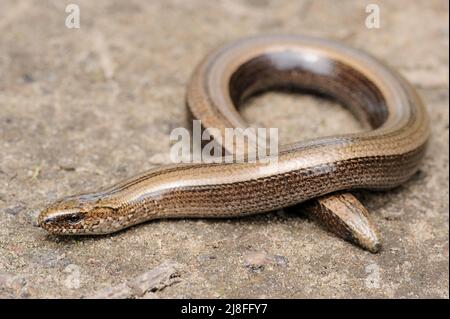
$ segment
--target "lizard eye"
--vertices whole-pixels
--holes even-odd
[[[82,218],[81,217],[79,214],[73,214],[69,216],[68,217],[67,219],[70,224],[76,224],[81,221]]]

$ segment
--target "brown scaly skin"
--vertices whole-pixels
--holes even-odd
[[[309,201],[304,207],[311,215],[325,226],[331,231],[344,239],[355,243],[373,253],[377,253],[381,248],[381,244],[378,233],[373,223],[367,210],[354,195],[347,193],[326,195],[316,200]]]
[[[200,164],[170,165],[155,169],[96,193],[74,196],[58,201],[42,212],[38,223],[50,232],[56,234],[101,234],[114,232],[148,220],[162,218],[185,218],[234,217],[265,212],[297,204],[312,199],[316,202],[308,209],[336,234],[376,253],[380,248],[379,238],[367,212],[360,202],[349,193],[332,194],[357,188],[376,189],[388,189],[402,184],[416,171],[424,154],[429,133],[428,117],[420,99],[408,83],[395,72],[368,55],[332,42],[300,36],[262,36],[239,40],[212,53],[197,67],[188,86],[187,103],[194,118],[201,119],[204,127],[225,128],[248,127],[236,109],[249,97],[257,92],[285,86],[294,86],[313,90],[330,95],[344,104],[367,126],[367,132],[319,138],[280,147],[277,165],[260,163]]]

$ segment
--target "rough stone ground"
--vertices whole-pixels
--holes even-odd
[[[448,1],[374,1],[381,7],[381,29],[368,29],[364,26],[366,1],[277,1],[273,0],[221,1],[144,1],[76,0],[81,9],[81,29],[68,29],[64,26],[66,1],[0,0],[0,297],[85,297],[127,289],[117,296],[160,298],[177,297],[340,298],[449,297],[449,241],[448,206],[449,185],[448,38]],[[417,87],[429,110],[433,132],[428,152],[421,170],[412,180],[395,190],[385,193],[360,192],[356,193],[371,211],[384,239],[384,250],[375,256],[337,238],[303,215],[300,208],[236,220],[175,220],[151,222],[111,236],[84,238],[55,238],[35,226],[36,211],[55,198],[107,185],[163,162],[170,150],[169,131],[184,124],[184,96],[186,84],[195,65],[209,50],[226,42],[246,35],[283,32],[305,34],[335,39],[370,52],[398,69]],[[281,138],[288,140],[359,129],[357,123],[342,107],[316,97],[271,93],[254,99],[243,112],[252,124],[280,127]]]

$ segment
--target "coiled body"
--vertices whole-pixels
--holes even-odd
[[[292,205],[333,192],[358,188],[385,189],[400,185],[413,175],[422,159],[429,134],[428,118],[421,100],[407,82],[396,73],[375,59],[365,54],[329,41],[299,36],[264,36],[244,39],[226,46],[208,55],[196,69],[188,86],[187,104],[194,117],[202,120],[203,127],[215,127],[222,131],[226,128],[248,127],[236,109],[249,97],[256,92],[287,86],[292,86],[314,90],[331,96],[344,104],[368,127],[361,133],[319,138],[280,147],[277,164],[255,163],[185,164],[163,166],[98,192],[64,198],[55,203],[41,213],[39,222],[42,227],[55,234],[100,234],[113,232],[151,219],[177,217],[229,217],[264,212]]]

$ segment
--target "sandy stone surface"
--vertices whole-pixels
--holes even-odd
[[[0,0],[0,298],[116,296],[142,298],[248,297],[267,298],[375,298],[449,297],[449,152],[448,1],[374,1],[381,7],[381,29],[368,29],[364,26],[366,1],[282,1],[268,0],[222,1],[179,0],[161,1],[77,0],[81,10],[81,29],[65,28],[65,1]],[[390,192],[380,193],[363,191],[355,193],[370,210],[383,238],[383,250],[378,254],[371,254],[335,237],[303,214],[301,207],[243,219],[225,220],[172,220],[151,222],[111,236],[80,238],[61,238],[50,236],[36,225],[36,213],[45,205],[58,197],[95,189],[163,163],[170,149],[169,134],[174,127],[186,126],[184,98],[186,84],[195,65],[211,49],[243,36],[263,33],[285,33],[304,34],[334,39],[369,52],[395,67],[417,87],[430,113],[433,133],[426,158],[420,171],[406,184]],[[358,124],[343,107],[317,97],[280,93],[269,93],[252,100],[242,112],[251,124],[279,127],[282,141],[359,130]]]

